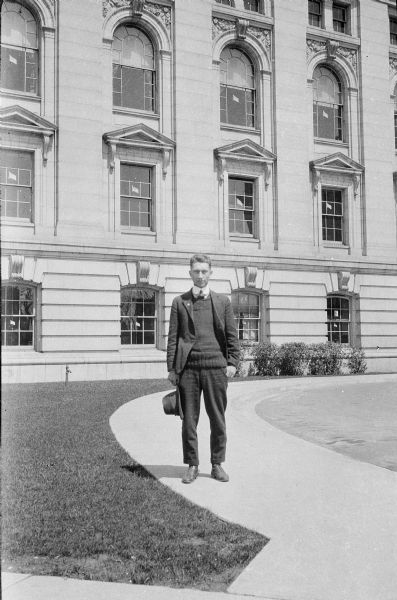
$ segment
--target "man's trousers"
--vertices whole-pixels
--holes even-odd
[[[203,391],[205,408],[209,418],[211,434],[210,438],[211,464],[219,464],[225,461],[226,441],[226,433],[225,412],[227,404],[227,398],[226,394],[227,384],[226,368],[197,368],[193,369],[185,368],[180,376],[178,385],[184,418],[182,424],[183,460],[185,464],[198,465],[199,461],[197,430],[200,412],[200,396]]]

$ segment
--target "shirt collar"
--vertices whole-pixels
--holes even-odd
[[[203,288],[200,288],[194,285],[192,289],[193,296],[195,297],[195,298],[199,296],[199,295],[202,290],[204,298],[206,298],[209,296],[210,290],[208,285]]]

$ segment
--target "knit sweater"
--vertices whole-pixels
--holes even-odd
[[[186,366],[189,368],[219,368],[226,367],[227,363],[214,332],[212,303],[210,297],[202,298],[193,299],[193,317],[195,328],[195,342],[189,355]]]

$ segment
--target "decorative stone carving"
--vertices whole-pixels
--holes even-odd
[[[271,34],[270,30],[250,26],[247,31],[250,34],[257,38],[265,47],[269,52],[271,49]]]
[[[218,165],[218,178],[220,183],[223,183],[224,179],[224,173],[226,169],[226,159],[221,157],[218,157],[217,163]]]
[[[237,18],[236,21],[236,37],[239,39],[245,39],[247,34],[247,30],[249,25],[249,21],[246,19]]]
[[[145,0],[103,0],[103,14],[105,18],[110,12],[119,8],[127,7],[131,9],[132,14],[139,17],[145,12],[151,13],[155,17],[161,21],[167,30],[171,30],[171,8],[166,6],[161,5]]]
[[[341,46],[338,41],[330,40],[325,41],[312,39],[307,39],[306,48],[307,61],[310,62],[314,55],[321,52],[326,51],[329,60],[335,60],[336,57],[342,57],[350,63],[356,73],[357,69],[357,49]]]
[[[226,32],[233,30],[235,27],[235,22],[230,20],[218,18],[219,17],[213,17],[212,22],[212,37],[213,39]]]
[[[149,282],[150,268],[150,262],[146,261],[138,261],[137,264],[137,280],[138,284],[148,284]]]
[[[245,287],[249,288],[250,287],[255,287],[256,283],[257,273],[257,267],[251,266],[249,266],[244,268],[245,283]]]
[[[267,190],[268,189],[271,176],[271,168],[269,164],[265,162],[264,167],[264,171],[265,175],[264,176],[265,190]]]
[[[357,70],[357,51],[353,49],[340,46],[338,49],[338,53],[339,55],[344,57],[352,66],[355,71]]]
[[[306,53],[308,62],[311,62],[310,61],[314,55],[324,50],[326,45],[325,41],[321,41],[312,39],[307,39],[306,48]]]
[[[337,41],[331,40],[327,40],[326,46],[327,52],[327,56],[329,60],[333,60],[336,58],[337,52],[339,48],[339,44]]]
[[[162,151],[162,169],[163,177],[165,178],[167,174],[169,163],[170,165],[171,150],[168,148],[163,148]]]
[[[397,57],[391,56],[389,58],[389,67],[390,75],[393,76],[397,74]]]
[[[24,265],[24,255],[9,255],[9,279],[22,279],[22,273]]]
[[[166,6],[161,5],[149,2],[145,2],[145,10],[150,13],[163,23],[163,24],[168,31],[172,30],[171,29],[171,8]]]
[[[320,173],[317,169],[313,169],[312,172],[312,184],[313,192],[316,193],[318,192],[320,182],[321,178],[321,174]]]
[[[339,271],[337,275],[338,277],[338,291],[342,292],[343,291],[348,291],[348,287],[350,278],[350,272],[343,271]]]
[[[355,174],[353,178],[353,187],[354,199],[356,199],[358,195],[359,191],[360,184],[361,178],[358,174]]]

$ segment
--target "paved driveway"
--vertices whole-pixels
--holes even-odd
[[[396,381],[379,380],[371,381],[369,375],[359,379],[347,377],[343,379],[339,378],[337,385],[332,378],[327,379],[323,378],[321,388],[316,387],[316,380],[312,379],[312,385],[304,389],[297,388],[293,395],[282,390],[259,403],[256,408],[257,414],[273,425],[289,433],[360,460],[397,472],[397,396]]]

